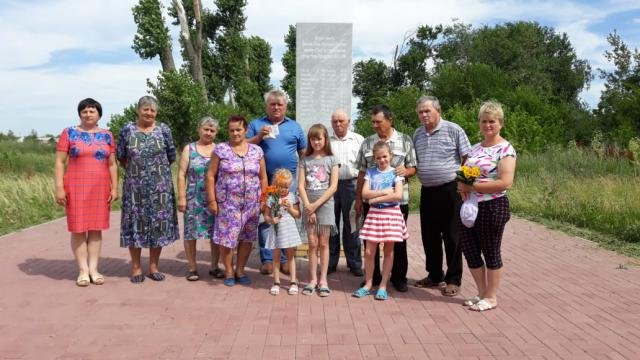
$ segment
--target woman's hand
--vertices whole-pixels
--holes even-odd
[[[474,191],[473,186],[465,184],[461,182],[457,182],[457,190],[460,194],[461,197],[463,201],[466,201],[471,191]]]
[[[177,206],[177,210],[181,212],[185,212],[186,208],[186,199],[182,197],[179,197],[178,199]]]
[[[311,224],[315,224],[317,221],[316,215],[317,214],[313,213],[312,214],[308,216],[308,222]]]
[[[66,194],[64,190],[65,189],[56,189],[55,196],[55,200],[57,204],[61,206],[66,207],[67,201]]]
[[[217,215],[218,211],[218,206],[216,201],[214,201],[210,200],[208,204],[208,208],[210,211],[212,213]]]
[[[108,200],[109,204],[113,204],[119,197],[119,195],[117,189],[113,189],[112,191],[111,189],[110,195]]]
[[[312,203],[304,207],[305,214],[310,217],[313,213],[314,214],[318,207],[315,203]]]

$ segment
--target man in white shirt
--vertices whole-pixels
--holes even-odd
[[[359,150],[364,138],[360,135],[349,130],[350,124],[350,117],[344,110],[338,109],[332,114],[331,121],[333,132],[330,139],[333,154],[338,160],[340,164],[338,188],[334,196],[334,203],[336,226],[339,227],[342,218],[342,232],[331,236],[329,241],[330,255],[328,272],[332,273],[336,271],[339,260],[340,250],[340,239],[342,235],[342,244],[347,264],[352,274],[359,277],[363,276],[361,253],[361,246],[356,229],[351,229],[350,211],[355,198],[356,181],[359,172],[356,161]]]

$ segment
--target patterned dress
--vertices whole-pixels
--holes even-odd
[[[117,146],[117,157],[120,162],[125,162],[125,174],[122,195],[122,202],[120,246],[138,248],[161,247],[173,243],[179,236],[173,181],[170,165],[176,158],[176,151],[169,127],[162,123],[157,123],[155,128],[149,133],[139,131],[134,123],[128,123],[121,129]]]
[[[184,239],[189,240],[208,239],[215,221],[215,215],[209,211],[205,185],[206,174],[211,158],[203,156],[197,151],[196,142],[189,144],[189,164],[186,176],[186,199],[187,197],[186,209],[184,213]]]
[[[228,143],[221,143],[216,146],[214,152],[220,158],[215,191],[218,210],[214,227],[213,243],[229,248],[235,248],[240,241],[248,242],[257,240],[260,211],[260,162],[264,155],[262,150],[258,145],[249,144],[247,153],[242,158],[234,152]]]
[[[265,248],[270,249],[283,249],[296,247],[302,243],[300,235],[294,217],[287,211],[283,210],[280,221],[277,225],[277,229],[272,225],[270,228],[270,232],[265,243]],[[285,199],[292,205],[299,204],[296,196],[290,192]],[[275,203],[270,199],[266,204],[271,209]]]
[[[115,152],[115,143],[112,135],[108,130],[99,129],[93,133],[80,130],[74,127],[70,127],[63,130],[56,146],[57,151],[66,152],[68,156],[68,164],[64,179],[64,189],[68,200],[66,208],[68,231],[78,233],[94,230],[101,230],[109,228],[109,217],[110,205],[108,201],[111,190],[111,179],[109,170],[108,157]]]

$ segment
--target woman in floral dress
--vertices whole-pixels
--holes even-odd
[[[170,128],[165,124],[156,122],[158,106],[156,99],[150,96],[143,96],[139,101],[137,107],[138,118],[135,123],[128,123],[121,129],[117,146],[117,159],[125,169],[125,176],[123,186],[120,243],[121,247],[128,247],[132,261],[131,282],[140,283],[144,281],[140,260],[142,248],[150,248],[150,256],[148,277],[156,281],[162,281],[166,277],[157,269],[162,247],[172,244],[179,236],[173,181],[170,166],[176,158],[176,151]]]
[[[228,119],[229,142],[216,145],[211,161],[206,180],[209,203],[209,209],[217,215],[212,238],[214,243],[219,245],[225,268],[225,285],[232,286],[237,282],[243,285],[248,285],[252,282],[243,271],[252,248],[253,242],[257,240],[260,209],[260,195],[267,185],[267,177],[263,151],[259,146],[248,143],[246,137],[248,126],[245,118],[236,114]],[[236,270],[233,269],[233,249],[238,245],[238,256]]]
[[[178,179],[178,211],[184,212],[184,244],[185,252],[188,262],[188,271],[186,279],[190,281],[195,281],[199,279],[196,260],[196,240],[203,239],[209,240],[216,216],[209,211],[205,187],[205,177],[215,145],[214,141],[219,128],[217,120],[207,116],[201,119],[198,130],[199,140],[185,146],[182,152],[179,164]],[[219,249],[217,245],[210,241],[211,251],[211,269],[208,274],[217,278],[225,277],[223,271],[218,267],[219,255]]]
[[[98,127],[98,122],[102,115],[102,107],[96,100],[89,98],[80,101],[77,109],[81,124],[63,129],[57,144],[55,167],[55,198],[57,203],[66,208],[68,230],[71,234],[71,246],[80,272],[75,282],[79,286],[87,286],[90,282],[99,285],[104,284],[104,276],[97,271],[102,239],[102,230],[109,228],[110,204],[118,198],[117,186],[118,182],[117,165],[115,159],[115,144],[112,133]],[[68,164],[65,174],[65,164],[68,160]]]

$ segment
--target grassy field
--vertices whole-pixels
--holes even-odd
[[[538,155],[521,154],[518,159],[517,172],[514,187],[509,193],[513,212],[517,215],[598,242],[607,248],[613,249],[625,254],[640,257],[640,166],[632,164],[628,160],[600,158],[591,150],[569,149],[553,149]],[[1,235],[64,216],[64,211],[53,202],[54,191],[53,180],[54,146],[0,142],[0,209],[0,231]],[[419,182],[414,178],[411,182],[411,209],[416,212],[419,207]],[[120,208],[118,202],[113,208]]]
[[[627,255],[640,257],[640,166],[631,163],[625,159],[601,158],[589,150],[583,150],[575,149],[554,149],[537,155],[523,154],[519,155],[514,186],[508,193],[512,211],[516,215],[599,243],[606,248],[615,250]],[[416,178],[411,181],[411,209],[417,211],[419,207],[419,193],[420,185]]]

